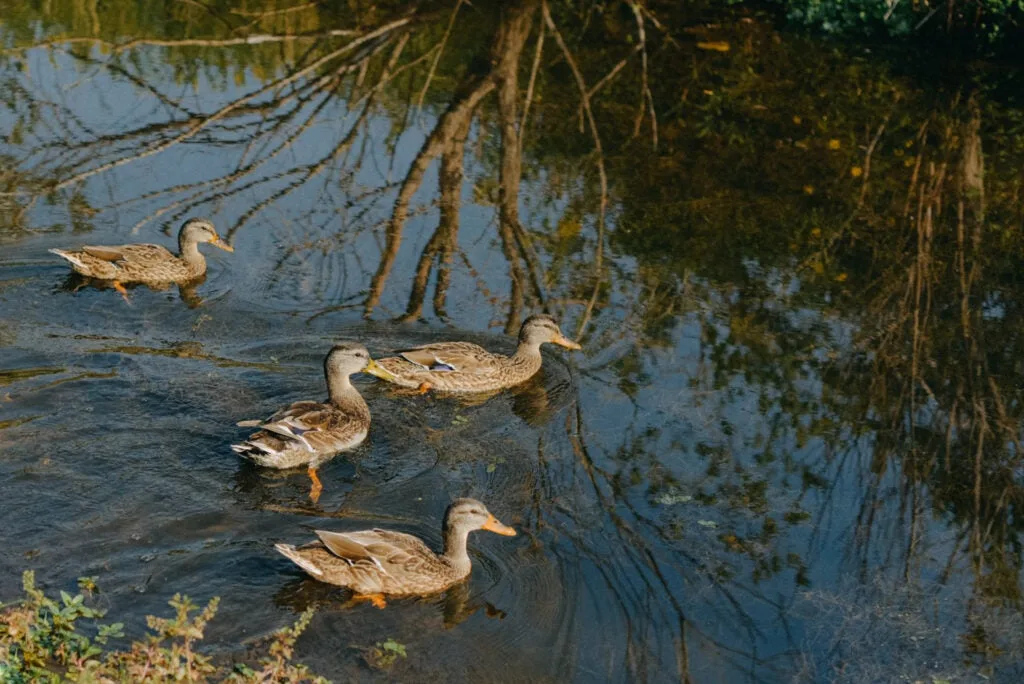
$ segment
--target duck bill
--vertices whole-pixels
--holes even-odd
[[[517,532],[512,528],[503,524],[499,521],[491,513],[481,529],[496,533],[505,536],[516,536]]]
[[[572,350],[581,350],[583,346],[569,339],[562,335],[559,335],[558,337],[552,340],[552,343],[563,347]]]
[[[219,237],[218,237],[212,241],[211,240],[211,244],[225,251],[234,253],[233,247],[225,242]]]
[[[374,360],[370,359],[363,371],[364,372],[386,381],[393,382],[398,379],[391,373],[375,362]]]

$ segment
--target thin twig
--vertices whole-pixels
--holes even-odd
[[[588,93],[588,98],[593,98],[595,94],[614,78],[626,65],[631,58],[640,51],[641,46],[637,45],[611,69],[611,71],[598,81],[595,85],[591,87]],[[581,103],[577,115],[580,120],[582,130],[582,120],[584,116],[583,108]]]
[[[423,104],[438,65],[451,32],[459,10],[465,0],[458,0],[451,14],[444,34],[440,42],[422,89],[419,94],[416,106],[417,110],[422,110]]]
[[[350,42],[289,76],[272,83],[230,103],[181,134],[168,141],[152,147],[136,155],[119,159],[77,174],[55,185],[53,189],[58,190],[86,179],[92,176],[135,161],[157,154],[191,138],[216,121],[226,116],[230,112],[268,92],[282,87],[300,79],[341,55],[359,46],[384,35],[411,22],[414,17],[408,16],[387,24]]]
[[[542,4],[542,10],[546,22],[561,50],[575,78],[594,142],[597,157],[596,162],[599,174],[601,193],[597,231],[598,232],[594,266],[595,274],[595,283],[592,293],[577,329],[576,338],[581,337],[592,315],[600,289],[603,263],[604,241],[607,201],[607,178],[604,165],[603,150],[598,130],[591,107],[585,80],[576,62],[553,20],[546,0]]]
[[[865,153],[863,171],[863,178],[861,191],[857,205],[858,209],[862,207],[867,194],[871,168],[872,155],[886,128],[888,122],[891,116],[890,111],[876,130],[875,134],[867,146]]]
[[[260,11],[248,11],[240,9],[230,9],[229,12],[236,15],[258,19],[276,15],[284,14],[314,8],[320,3],[317,2],[310,2],[300,5],[279,9]]]
[[[639,134],[643,118],[644,108],[649,109],[652,129],[652,141],[654,149],[657,150],[658,137],[657,118],[652,94],[649,86],[648,73],[648,57],[646,47],[646,36],[644,19],[639,7],[634,1],[630,3],[636,20],[641,56],[641,85],[640,104],[634,124],[633,138]]]
[[[111,55],[115,55],[135,47],[227,47],[243,45],[252,45],[303,40],[316,40],[331,37],[350,37],[358,34],[358,30],[346,29],[336,29],[309,33],[283,34],[257,34],[241,37],[222,39],[135,39],[121,43],[117,43],[94,37],[80,37],[58,38],[31,45],[13,47],[0,51],[0,54],[20,53],[29,50],[57,47],[79,44],[89,44],[98,45],[109,49]]]
[[[529,112],[533,99],[537,76],[541,62],[545,33],[545,25],[542,19],[540,24],[537,42],[529,80],[523,106],[523,112],[519,126],[519,152],[520,158],[522,153],[523,140],[525,135]]]
[[[627,63],[632,56],[641,51],[641,45],[636,45],[633,49],[612,68],[612,70],[601,79],[589,90],[588,95],[591,98],[612,79],[616,76]]]

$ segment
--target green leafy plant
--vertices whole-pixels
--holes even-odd
[[[398,658],[406,658],[407,656],[405,645],[391,638],[381,642],[377,642],[374,647],[368,649],[365,655],[368,663],[372,667],[380,669],[388,669],[396,662]]]
[[[219,600],[215,597],[197,614],[198,607],[186,597],[176,594],[168,604],[175,610],[172,618],[146,617],[151,633],[125,650],[111,649],[110,640],[124,637],[122,623],[103,624],[98,622],[106,613],[89,605],[89,599],[98,589],[94,578],[79,578],[80,593],[73,596],[61,590],[59,600],[49,597],[35,586],[34,573],[27,570],[22,577],[26,597],[16,603],[0,606],[0,681],[12,684],[35,682],[178,681],[283,682],[327,682],[322,678],[312,675],[305,666],[292,663],[295,642],[312,619],[312,611],[306,611],[292,627],[280,630],[271,639],[265,655],[258,660],[258,669],[242,664],[229,673],[195,648],[203,638],[205,627],[215,616]],[[86,635],[95,630],[95,636]]]
[[[799,24],[836,35],[856,35],[902,37],[939,30],[960,32],[969,35],[974,35],[988,43],[1009,42],[1008,37],[1020,29],[1024,16],[1024,0],[980,0],[976,3],[956,5],[948,12],[946,2],[931,0],[912,2],[897,0],[780,0],[789,19]]]

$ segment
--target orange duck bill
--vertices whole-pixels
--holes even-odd
[[[370,359],[362,372],[369,374],[386,381],[393,382],[397,381],[397,377],[381,366],[372,359]]]
[[[493,514],[488,516],[487,520],[484,524],[481,529],[496,533],[505,536],[516,536],[517,532],[512,528],[503,524],[495,518]]]
[[[210,244],[223,250],[229,252],[234,252],[233,247],[224,241],[220,236],[216,236],[215,239],[210,242]]]
[[[563,335],[560,335],[556,338],[551,340],[554,344],[573,350],[581,350],[583,346],[567,338]]]

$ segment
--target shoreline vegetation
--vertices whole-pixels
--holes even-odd
[[[221,682],[276,682],[325,684],[328,680],[310,673],[306,666],[292,662],[295,642],[307,627],[313,615],[313,609],[306,610],[292,626],[279,630],[257,647],[243,660],[226,665],[199,649],[207,625],[216,615],[219,599],[213,597],[202,610],[186,596],[176,595],[169,601],[174,616],[169,618],[147,616],[148,634],[121,648],[116,641],[124,638],[124,623],[104,623],[105,611],[95,607],[98,590],[94,577],[83,577],[78,579],[79,593],[73,596],[61,590],[59,600],[48,596],[36,586],[34,572],[26,570],[23,574],[24,598],[14,603],[0,603],[0,682],[7,684],[27,684],[31,682],[146,682],[150,681]]]

